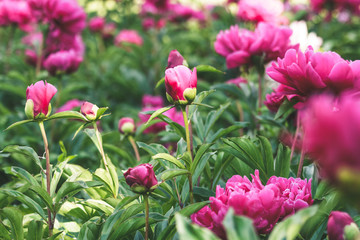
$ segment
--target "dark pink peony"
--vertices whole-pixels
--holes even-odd
[[[130,186],[133,191],[141,193],[147,192],[149,191],[151,187],[155,186],[158,182],[155,175],[152,164],[145,163],[137,166],[133,168],[129,168],[124,174],[125,179],[127,184]]]
[[[90,31],[95,32],[101,32],[103,29],[105,25],[105,19],[102,17],[95,17],[91,19],[90,18],[89,25],[88,23]]]
[[[83,56],[85,51],[85,47],[82,38],[80,34],[75,35],[71,35],[64,33],[59,30],[54,30],[49,33],[46,40],[46,46],[44,50],[44,51],[46,55],[62,50],[73,50],[77,55],[82,56]]]
[[[117,36],[116,36],[114,41],[116,46],[122,46],[122,43],[129,43],[141,46],[143,45],[143,40],[141,36],[139,35],[137,31],[133,30],[121,30]]]
[[[277,186],[280,190],[281,197],[283,200],[282,208],[280,218],[282,219],[288,216],[293,214],[299,210],[303,208],[309,207],[313,202],[311,194],[311,180],[307,181],[308,180],[303,180],[299,178],[293,179],[295,178],[286,178],[273,176],[268,180],[267,184],[273,184]]]
[[[78,68],[80,64],[83,60],[83,58],[79,56],[73,50],[69,50],[67,51],[59,51],[55,53],[50,54],[46,59],[43,64],[45,69],[52,75],[55,75],[59,73],[67,73],[67,74],[75,72]]]
[[[244,84],[247,84],[248,82],[247,80],[241,77],[236,78],[232,79],[231,79],[225,82],[228,84],[232,84],[235,85],[239,88],[242,88],[240,87]]]
[[[25,108],[26,116],[27,114],[28,118],[33,118],[44,117],[49,115],[51,111],[51,106],[50,102],[54,95],[56,94],[57,90],[52,84],[50,84],[45,81],[39,81],[29,86],[26,91],[26,96],[27,100]]]
[[[96,120],[97,112],[99,109],[96,105],[89,102],[83,102],[83,103],[80,110],[83,115],[90,121]]]
[[[322,95],[311,98],[308,103],[306,108],[301,113],[301,120],[304,131],[304,137],[303,142],[305,151],[319,164],[321,175],[328,178],[334,182],[338,182],[339,174],[341,170],[348,170],[360,172],[360,149],[358,145],[360,141],[360,99],[350,95],[342,96],[337,99],[327,95]]]
[[[301,102],[305,101],[307,97],[313,94],[325,91],[329,91],[338,94],[346,90],[354,88],[359,88],[360,70],[359,72],[360,61],[350,62],[344,60],[336,52],[320,52],[314,53],[310,46],[304,53],[299,50],[292,49],[288,50],[283,58],[278,58],[277,62],[274,62],[266,71],[271,78],[283,85],[281,89],[276,90],[277,96],[286,95],[289,100],[293,98]]]
[[[192,102],[195,98],[196,94],[197,80],[197,73],[195,67],[192,72],[187,66],[180,65],[173,68],[168,68],[165,72],[165,84],[167,97],[170,102],[181,104],[188,104]]]
[[[350,12],[355,14],[359,14],[360,12],[360,0],[310,0],[310,4],[312,8],[315,12],[319,13],[321,10],[326,9],[331,13],[332,11],[337,10],[341,12],[342,13],[346,12]],[[332,17],[329,13],[328,18]]]
[[[205,16],[204,15],[201,11],[197,11],[189,7],[183,5],[179,3],[175,4],[171,4],[170,7],[169,21],[174,22],[181,22],[186,21],[192,19],[203,21],[205,20]]]
[[[272,24],[260,22],[254,32],[245,29],[241,29],[237,26],[233,26],[228,30],[220,31],[214,44],[215,51],[219,54],[226,58],[226,63],[228,68],[233,68],[245,65],[250,65],[259,64],[254,58],[255,56],[259,57],[264,56],[264,61],[267,62],[283,56],[288,49],[298,47],[290,45],[290,37],[292,33],[292,30],[286,27],[278,27]]]
[[[348,225],[349,225],[355,222],[354,221],[348,213],[339,211],[332,211],[330,214],[327,225],[328,237],[329,240],[344,240],[344,228]]]
[[[133,119],[128,117],[125,117],[120,119],[118,124],[118,128],[120,132],[120,133],[125,134],[130,134],[134,133],[136,128],[135,123]]]
[[[278,23],[281,19],[280,17],[284,10],[284,4],[279,0],[240,0],[238,4],[238,11],[237,16],[241,19],[246,21],[250,21],[258,23],[259,22],[265,22]]]
[[[17,24],[21,29],[25,31],[29,31],[32,30],[31,23],[33,20],[33,16],[31,10],[31,9],[26,1],[21,1],[5,0],[0,2],[0,25],[5,26],[7,26],[13,24]]]
[[[169,54],[168,58],[168,62],[167,69],[169,68],[173,68],[179,65],[184,65],[184,61],[185,61],[182,55],[176,50],[172,50]]]
[[[51,28],[59,29],[63,32],[72,35],[80,33],[86,26],[86,14],[82,8],[79,5],[76,0],[47,0],[44,4],[44,11],[48,20],[51,24]]]
[[[142,99],[142,105],[143,107],[147,107],[162,108],[164,105],[163,100],[161,96],[154,96],[145,94]]]
[[[59,108],[56,112],[59,112],[70,111],[77,107],[80,107],[83,103],[84,102],[77,99],[73,99],[68,101],[65,104]]]

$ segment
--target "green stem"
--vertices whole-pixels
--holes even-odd
[[[144,197],[145,209],[145,240],[148,240],[149,224],[149,203],[148,196],[149,195],[145,194],[142,196]]]
[[[139,152],[134,139],[132,135],[130,135],[129,134],[128,139],[132,146],[136,157],[137,161],[140,161],[140,157]]]
[[[102,157],[105,169],[108,171],[108,166],[105,154],[103,147],[101,134],[100,133],[97,126],[96,121],[93,121],[93,125],[95,132],[99,145],[99,151]]]
[[[50,159],[48,142],[45,130],[43,121],[40,121],[39,124],[44,143],[45,152],[46,158],[46,181],[47,191],[50,197],[50,183],[51,179],[50,164]],[[50,207],[47,211],[48,213],[48,220],[49,236],[52,236],[53,226],[54,224],[51,215]]]
[[[301,151],[301,154],[299,162],[297,174],[297,178],[300,178],[301,176],[303,166],[304,160],[304,158],[305,152],[303,148]]]
[[[192,204],[194,202],[193,197],[193,188],[192,179],[192,175],[190,174],[188,175],[189,187],[190,202]]]

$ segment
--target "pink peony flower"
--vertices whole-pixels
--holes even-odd
[[[283,58],[278,58],[277,63],[274,62],[266,71],[270,77],[284,86],[276,91],[279,96],[282,94],[287,96],[289,100],[295,98],[300,101],[306,101],[307,97],[315,93],[326,91],[330,91],[336,94],[338,94],[346,90],[359,87],[360,71],[359,72],[360,61],[350,62],[344,60],[335,52],[314,53],[311,47],[310,47],[303,53],[299,50],[292,49],[288,50]]]
[[[318,13],[323,9],[327,9],[330,13],[335,10],[337,10],[341,12],[339,13],[346,12],[350,12],[355,14],[359,14],[360,12],[360,0],[310,0],[310,4],[313,10]],[[331,18],[331,14],[327,16]]]
[[[95,17],[91,19],[90,19],[89,23],[89,27],[90,31],[95,32],[101,32],[103,29],[105,25],[105,19],[102,17]]]
[[[96,120],[97,112],[99,108],[94,104],[85,101],[82,105],[80,110],[83,115],[90,121]]]
[[[78,68],[80,64],[83,60],[83,58],[77,55],[74,50],[71,50],[67,51],[59,51],[55,53],[50,54],[44,62],[44,67],[51,75],[55,75],[59,73],[67,73],[67,74],[75,72]]]
[[[84,102],[77,99],[73,99],[68,101],[65,104],[59,108],[56,112],[59,112],[70,111],[77,107],[80,107],[83,103]]]
[[[360,148],[357,146],[360,141],[360,125],[358,124],[360,120],[360,99],[350,95],[344,95],[337,99],[327,95],[322,95],[311,98],[308,103],[306,108],[301,112],[301,120],[304,131],[304,137],[303,142],[305,151],[319,164],[321,175],[328,178],[333,182],[338,182],[338,175],[340,170],[348,169],[352,171],[360,171]]]
[[[238,11],[237,16],[241,19],[246,21],[250,21],[258,23],[259,22],[264,22],[277,23],[281,20],[280,16],[284,10],[284,5],[281,1],[277,0],[240,0],[238,4]]]
[[[249,31],[245,29],[240,29],[236,26],[232,26],[229,30],[220,31],[214,44],[215,51],[219,54],[226,58],[226,63],[228,68],[234,68],[246,64],[250,65],[259,64],[255,62],[253,56],[264,56],[264,61],[267,62],[283,56],[288,49],[298,47],[290,45],[290,36],[292,32],[291,29],[284,27],[278,27],[272,24],[260,22],[254,32]]]
[[[124,174],[125,179],[127,184],[130,186],[133,191],[142,193],[144,192],[148,192],[150,189],[152,187],[158,183],[153,168],[154,167],[150,164],[146,163],[137,166],[133,168],[129,168]]]
[[[226,239],[226,235],[223,227],[222,222],[229,208],[232,207],[237,215],[243,215],[253,219],[253,223],[259,234],[265,234],[270,232],[277,222],[280,216],[284,199],[282,198],[280,188],[275,184],[269,183],[265,186],[262,185],[259,177],[259,171],[255,170],[255,175],[252,175],[252,182],[248,178],[236,175],[229,179],[226,184],[226,188],[222,190],[221,186],[217,186],[215,197],[210,197],[211,202],[210,207],[206,207],[191,216],[192,221],[202,226],[207,227],[215,233],[222,239]]]
[[[332,211],[330,214],[327,225],[328,237],[329,240],[344,240],[344,228],[348,225],[349,225],[355,222],[354,221],[348,213],[339,211]]]
[[[136,127],[133,119],[128,117],[125,117],[120,119],[118,124],[118,128],[120,132],[120,133],[125,134],[131,134],[135,132]]]
[[[145,94],[142,99],[142,105],[143,107],[147,107],[162,108],[164,106],[162,97],[160,96],[154,96]]]
[[[44,4],[44,11],[48,20],[49,20],[53,28],[60,29],[61,31],[72,35],[80,33],[84,29],[86,25],[86,15],[84,11],[78,4],[76,0],[47,0]]]
[[[182,55],[176,50],[172,50],[169,54],[168,59],[168,64],[166,69],[171,68],[173,68],[179,65],[184,65],[184,61],[185,61]]]
[[[116,29],[116,25],[113,23],[106,23],[104,26],[103,30],[102,31],[102,37],[105,39],[113,37],[113,36],[115,33]]]
[[[200,11],[193,10],[192,8],[188,7],[178,3],[179,4],[172,4],[171,3],[169,12],[170,10],[169,20],[172,22],[181,22],[186,21],[190,19],[195,19],[200,21],[204,21],[206,19],[205,18],[204,14]]]
[[[53,85],[43,81],[39,81],[29,86],[26,91],[26,96],[27,100],[25,108],[26,115],[30,118],[34,119],[40,117],[44,117],[49,115],[51,111],[51,106],[50,102],[54,95],[56,94],[57,90]]]
[[[77,55],[82,56],[84,55],[85,47],[82,38],[80,34],[76,35],[72,35],[66,34],[62,32],[59,30],[55,30],[50,32],[46,40],[46,48],[44,49],[45,55],[46,55],[62,50],[73,50]]]
[[[239,88],[241,88],[242,83],[243,84],[247,84],[248,82],[247,80],[241,77],[236,78],[232,79],[231,79],[225,82],[228,84],[233,84],[235,85]]]
[[[289,179],[281,177],[272,176],[268,181],[267,184],[273,184],[277,186],[280,190],[281,197],[283,201],[280,217],[282,219],[288,216],[293,214],[299,210],[303,208],[309,207],[313,202],[311,194],[311,180],[307,181],[308,180],[303,180],[299,178],[293,179],[295,178],[289,178]]]
[[[6,1],[1,1],[0,4],[0,25],[5,26],[7,26],[13,24],[17,24],[22,30],[26,31],[30,31],[32,28],[30,24],[32,22],[33,18],[31,10],[27,2],[25,1],[16,1],[8,0]]]
[[[115,45],[120,46],[123,44],[121,43],[129,43],[141,46],[143,45],[143,40],[141,36],[139,35],[137,31],[133,30],[121,30],[117,36],[115,38]]]
[[[167,97],[169,101],[180,104],[184,104],[186,105],[190,103],[195,99],[196,93],[197,81],[197,77],[196,68],[192,71],[185,66],[180,65],[173,68],[168,68],[165,72],[165,84]]]

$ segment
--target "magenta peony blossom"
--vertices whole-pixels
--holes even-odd
[[[26,96],[27,100],[25,108],[26,115],[30,118],[34,119],[40,117],[44,117],[49,115],[51,111],[51,106],[50,102],[54,95],[56,94],[57,90],[53,85],[43,81],[39,81],[29,86],[26,91]]]
[[[310,4],[313,10],[318,13],[323,9],[327,9],[330,13],[335,10],[340,11],[340,13],[346,12],[350,12],[355,14],[359,14],[360,12],[360,0],[310,0]],[[331,14],[329,14],[327,18],[331,18]]]
[[[1,1],[0,4],[0,25],[3,26],[7,26],[13,24],[17,24],[21,29],[25,31],[29,31],[32,30],[31,23],[33,20],[33,16],[31,10],[31,9],[26,1],[18,1],[8,0],[6,1]]]
[[[237,16],[241,19],[246,21],[250,21],[258,23],[259,22],[265,22],[276,23],[280,20],[280,16],[284,10],[284,4],[279,0],[240,0],[238,4],[238,11]]]
[[[133,119],[128,117],[125,117],[120,119],[118,124],[118,128],[120,132],[120,133],[125,134],[131,134],[135,132],[136,127]]]
[[[338,177],[339,171],[347,169],[352,171],[356,171],[360,172],[360,148],[357,146],[360,141],[360,125],[358,124],[360,120],[360,99],[350,95],[341,96],[338,100],[326,95],[322,95],[310,99],[306,107],[301,113],[301,120],[304,131],[304,140],[303,138],[304,149],[319,165],[321,175],[328,178],[334,182],[338,182]]]
[[[89,25],[88,23],[90,31],[95,32],[101,32],[103,29],[105,25],[105,19],[102,17],[95,17],[91,19],[90,18]]]
[[[210,229],[218,236],[223,239],[226,239],[226,235],[223,227],[222,222],[229,208],[232,207],[237,215],[243,215],[253,219],[253,223],[258,233],[263,234],[269,233],[278,221],[280,216],[284,199],[280,190],[277,184],[269,183],[265,186],[262,185],[259,176],[259,171],[255,170],[255,175],[252,175],[252,182],[248,178],[236,175],[229,179],[226,184],[226,188],[222,190],[221,186],[217,186],[215,197],[210,197],[210,208],[206,207],[191,216],[193,222]]]
[[[59,112],[70,111],[77,107],[80,107],[83,103],[84,102],[77,99],[73,99],[68,101],[65,104],[59,108],[56,112]]]
[[[168,68],[165,72],[165,84],[167,97],[169,101],[174,103],[186,105],[190,103],[194,100],[196,95],[197,79],[197,73],[195,67],[192,72],[187,66],[180,65],[173,68]]]
[[[339,211],[332,211],[330,214],[327,225],[328,237],[329,240],[344,240],[344,228],[348,225],[349,225],[355,222],[354,221],[348,213]]]
[[[242,83],[243,84],[247,84],[248,82],[247,80],[241,77],[236,78],[232,79],[231,79],[225,82],[228,84],[233,84],[235,85],[239,88],[241,88]]]
[[[200,21],[204,21],[205,20],[205,16],[204,15],[201,11],[197,11],[191,8],[178,3],[179,4],[170,4],[170,8],[169,21],[174,22],[181,22],[186,21],[191,19],[195,19]]]
[[[129,185],[134,192],[142,193],[147,192],[149,191],[151,187],[155,186],[158,182],[155,175],[152,164],[145,163],[137,166],[133,168],[129,168],[124,174],[125,179],[127,184]]]
[[[234,68],[243,65],[250,65],[259,64],[251,57],[258,56],[264,56],[264,61],[268,62],[284,55],[286,51],[291,48],[297,48],[297,46],[290,46],[290,37],[292,30],[286,27],[278,27],[272,24],[260,22],[254,32],[249,31],[245,29],[240,29],[236,26],[232,26],[229,30],[220,31],[214,44],[215,51],[219,54],[226,58],[226,63],[228,68]]]
[[[121,30],[117,36],[116,36],[114,41],[115,43],[115,45],[120,46],[123,44],[121,43],[129,43],[141,46],[143,45],[143,40],[141,36],[139,35],[137,31],[133,30]]]
[[[299,50],[292,49],[288,50],[283,58],[279,58],[276,63],[274,62],[266,71],[271,78],[283,85],[281,88],[276,90],[276,95],[281,97],[281,94],[285,95],[289,100],[293,98],[301,102],[305,101],[307,97],[313,94],[325,91],[329,91],[338,94],[346,90],[354,88],[359,88],[360,70],[359,72],[360,61],[350,62],[344,60],[335,52],[314,53],[311,47],[310,47],[303,53]]]
[[[147,107],[162,108],[164,105],[163,100],[161,96],[154,96],[145,94],[142,99],[142,105],[143,107]]]
[[[67,74],[75,72],[78,68],[80,64],[83,60],[83,58],[77,55],[74,50],[70,50],[68,51],[59,51],[55,53],[49,55],[45,61],[44,62],[44,67],[51,75],[55,75],[59,73],[67,73]]]
[[[169,68],[173,68],[179,65],[184,65],[184,61],[185,61],[182,55],[176,50],[172,50],[169,54],[168,58],[168,62],[167,69]]]
[[[295,178],[289,178],[289,179],[281,177],[272,176],[268,181],[267,184],[273,184],[277,186],[280,190],[281,198],[283,199],[282,210],[281,209],[280,220],[288,216],[293,214],[299,210],[303,208],[309,207],[313,202],[311,194],[311,180],[307,181],[308,180],[303,180],[299,178],[293,179]]]
[[[86,14],[82,8],[78,4],[76,0],[47,0],[44,4],[44,11],[48,20],[51,24],[51,29],[55,28],[60,30],[65,33],[73,35],[81,32],[85,28],[86,24]]]
[[[83,115],[90,121],[96,120],[97,112],[99,108],[96,105],[89,102],[83,102],[83,103],[80,110]]]

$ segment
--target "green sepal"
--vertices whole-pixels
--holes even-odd
[[[28,119],[34,119],[34,103],[32,99],[28,99],[26,102],[25,109],[25,113]]]

